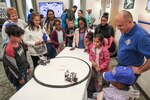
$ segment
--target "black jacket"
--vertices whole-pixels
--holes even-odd
[[[94,35],[99,34],[103,34],[104,38],[108,38],[106,39],[110,38],[110,36],[114,37],[114,31],[113,27],[108,24],[107,24],[104,26],[103,27],[100,23],[95,30],[95,31]],[[116,49],[116,45],[114,41],[113,41],[110,47],[109,49],[108,47],[109,52],[113,53]]]
[[[100,33],[104,35],[104,38],[110,38],[108,37],[113,36],[114,38],[114,31],[113,27],[108,24],[107,24],[104,26],[103,27],[100,23],[95,30],[95,35]]]
[[[18,84],[19,80],[23,79],[22,78],[22,77],[21,73],[25,71],[30,68],[29,65],[29,64],[26,57],[25,52],[22,46],[20,45],[16,48],[14,48],[15,57],[14,58],[7,55],[6,54],[6,48],[5,51],[3,58],[3,63],[6,74],[11,83],[15,85]]]

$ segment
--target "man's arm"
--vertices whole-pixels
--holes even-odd
[[[89,26],[93,25],[96,19],[94,17],[92,21],[89,25]]]
[[[96,20],[96,18],[93,18],[92,23],[93,24]]]
[[[139,51],[142,55],[143,53],[143,55],[146,59],[146,61],[143,65],[139,66],[136,68],[133,66],[134,73],[139,74],[140,74],[150,69],[150,51],[149,53],[150,49],[150,36],[146,31],[142,33],[144,35],[140,35],[138,38],[137,47],[138,53]]]
[[[144,72],[149,70],[150,68],[150,59],[146,59],[148,60],[144,63],[145,64],[140,67],[132,67],[133,70],[135,74],[140,74]]]

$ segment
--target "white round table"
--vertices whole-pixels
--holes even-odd
[[[50,64],[49,62],[46,66],[40,65],[35,69],[34,73],[34,77],[35,81],[36,81],[40,84],[48,87],[61,88],[69,87],[75,85],[79,84],[85,80],[90,76],[90,66],[86,62],[81,59],[73,57],[57,57],[55,58],[50,60]],[[73,72],[78,74],[76,75],[78,79],[79,80],[75,83],[76,82],[70,82],[65,80],[65,72],[68,70],[70,73]]]

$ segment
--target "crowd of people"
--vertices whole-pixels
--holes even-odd
[[[16,9],[12,7],[7,9],[6,11],[8,19],[4,24],[2,28],[3,49],[4,49],[3,63],[7,76],[10,81],[16,88],[18,91],[27,81],[27,74],[32,75],[32,70],[27,60],[26,53],[27,50],[32,59],[33,63],[33,71],[38,65],[38,61],[40,60],[40,56],[45,56],[50,59],[53,58],[63,50],[65,46],[72,47],[70,50],[74,50],[76,48],[80,48],[89,54],[89,59],[92,64],[92,69],[91,78],[87,89],[89,98],[93,98],[93,92],[101,92],[96,99],[104,98],[100,100],[127,100],[132,96],[129,92],[129,86],[134,85],[139,76],[144,72],[150,69],[150,35],[144,29],[139,26],[133,21],[132,14],[128,11],[123,10],[119,12],[116,16],[115,21],[117,27],[121,32],[122,34],[118,44],[117,56],[118,64],[110,73],[109,67],[111,54],[117,49],[116,45],[114,41],[114,30],[112,26],[108,24],[108,16],[105,12],[101,19],[100,24],[94,29],[95,31],[93,33],[93,25],[96,19],[92,13],[92,9],[88,9],[85,18],[82,10],[78,10],[78,18],[75,18],[75,13],[77,10],[77,6],[74,6],[70,9],[65,9],[60,19],[56,18],[54,10],[48,9],[46,18],[41,20],[41,17],[39,13],[34,13],[32,8],[31,13],[28,17],[28,24],[24,21],[18,18],[18,14]],[[106,83],[108,87],[103,89],[103,88]],[[146,61],[144,64],[144,57],[146,57]]]

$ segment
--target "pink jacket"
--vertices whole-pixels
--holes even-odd
[[[87,52],[89,55],[91,48],[92,50],[92,48],[94,44],[93,43],[91,44],[87,47]]]
[[[102,73],[109,70],[110,57],[108,49],[103,46],[102,45],[102,50],[100,54],[99,55],[99,64],[100,66],[99,67],[103,70],[99,71],[102,72]],[[94,44],[90,51],[89,56],[89,60],[91,61],[95,61],[96,58],[94,57],[96,57],[95,52],[95,47]]]

